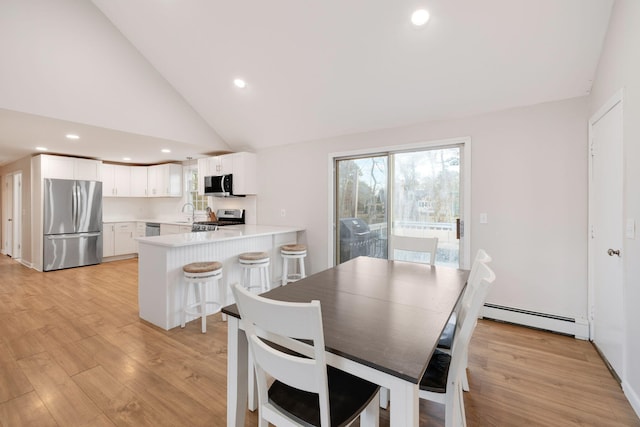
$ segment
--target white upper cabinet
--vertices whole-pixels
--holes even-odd
[[[148,167],[148,197],[182,197],[182,165],[178,164],[162,164]]]
[[[131,196],[131,170],[130,166],[109,164],[102,164],[103,197],[127,197]]]
[[[147,197],[148,193],[148,167],[144,166],[130,166],[131,180],[130,196],[134,197]]]
[[[254,153],[241,152],[231,154],[233,167],[233,193],[240,195],[252,195],[257,194],[256,156]]]
[[[168,164],[168,196],[173,197],[181,197],[182,195],[183,168],[181,164]]]
[[[243,152],[235,153],[212,157],[198,159],[198,194],[204,194],[204,176],[211,176],[233,174],[233,193],[239,195],[251,195],[257,193],[256,162],[256,155],[253,153]]]
[[[101,161],[88,159],[82,159],[76,158],[74,162],[74,179],[81,180],[89,180],[94,181],[99,180],[100,170],[102,163]]]
[[[67,179],[100,181],[100,171],[102,162],[97,160],[76,158],[60,156],[44,155],[39,155],[40,161],[42,178]]]

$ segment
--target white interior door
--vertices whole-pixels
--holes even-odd
[[[591,324],[592,340],[621,379],[624,373],[623,347],[624,339],[623,244],[623,179],[622,100],[621,96],[607,105],[590,121],[591,153],[590,213],[591,239],[590,245],[591,301],[592,320]]]
[[[3,208],[2,215],[2,252],[6,255],[12,256],[13,240],[13,175],[6,175],[2,177],[2,204]]]
[[[22,235],[22,173],[17,173],[13,175],[13,192],[12,197],[13,203],[12,226],[13,224],[12,237],[12,256],[16,259],[21,259]]]

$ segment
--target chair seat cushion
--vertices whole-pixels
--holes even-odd
[[[446,391],[447,380],[451,359],[450,355],[438,350],[436,350],[433,355],[423,376],[420,383],[420,389],[422,390],[439,393],[445,393]]]
[[[307,250],[306,245],[300,244],[286,244],[281,247],[281,250],[287,252],[302,252]]]
[[[455,335],[457,320],[457,316],[454,311],[449,319],[440,337],[437,347],[441,349],[451,350],[453,341]]]
[[[333,426],[343,426],[355,419],[377,393],[379,386],[335,368],[327,366],[331,424]],[[295,417],[304,425],[320,426],[320,420],[319,399],[317,394],[299,390],[276,380],[269,390],[269,400],[271,404]]]
[[[183,267],[183,271],[186,273],[202,273],[209,272],[221,269],[224,266],[220,262],[214,261],[212,262],[196,262],[188,264]]]
[[[266,252],[246,252],[248,253],[243,253],[239,255],[239,259],[241,260],[250,261],[256,261],[269,258],[269,254]]]

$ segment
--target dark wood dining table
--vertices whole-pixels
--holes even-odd
[[[321,301],[327,363],[338,368],[390,389],[390,421],[392,426],[418,426],[418,384],[438,343],[440,336],[464,289],[469,272],[453,268],[365,257],[360,257],[267,292],[261,296],[282,301],[298,302]],[[248,400],[248,346],[242,323],[236,305],[230,305],[221,310],[228,316],[227,426],[243,426]],[[255,400],[251,397],[248,408],[255,410]]]

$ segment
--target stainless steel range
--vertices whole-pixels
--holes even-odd
[[[245,224],[245,211],[242,209],[220,209],[216,211],[217,221],[197,221],[192,224],[192,232],[209,231],[215,231],[219,227],[224,226]]]

